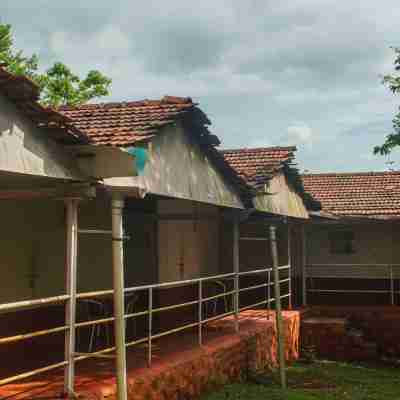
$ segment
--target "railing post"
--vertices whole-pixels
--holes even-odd
[[[289,293],[288,300],[288,307],[291,311],[292,307],[292,275],[291,270],[292,272],[291,253],[291,227],[288,221],[287,226],[287,232],[288,238],[287,242],[288,246],[288,280],[289,278],[288,285],[288,295]]]
[[[116,352],[117,394],[117,400],[127,400],[127,380],[126,357],[125,337],[124,282],[123,253],[123,216],[124,200],[120,197],[113,197],[112,202],[112,240],[113,270],[114,308],[114,328]]]
[[[148,312],[149,312],[148,317],[148,367],[151,367],[152,361],[152,330],[153,310],[153,288],[151,287],[150,286],[148,294],[149,298],[149,302],[148,307],[149,307]]]
[[[394,285],[393,268],[393,266],[391,265],[389,265],[390,275],[390,285],[391,301],[391,305],[395,305]]]
[[[66,293],[69,297],[65,305],[65,322],[68,327],[65,337],[65,359],[68,363],[66,366],[64,376],[64,393],[68,396],[74,396],[75,365],[74,364],[76,337],[75,325],[76,321],[76,302],[77,268],[77,253],[78,231],[78,199],[68,199],[66,202],[66,266]]]
[[[202,280],[201,279],[198,283],[198,301],[199,299],[198,308],[198,340],[199,346],[202,346],[202,318],[203,296],[202,284]]]
[[[284,343],[285,343],[281,309],[280,286],[278,254],[277,250],[276,235],[276,226],[270,226],[270,237],[271,251],[273,266],[274,281],[275,299],[275,305],[276,325],[278,340],[278,351],[279,365],[281,385],[283,389],[286,389],[286,379],[285,360]]]
[[[235,302],[234,300],[235,314],[235,328],[236,332],[239,332],[239,310],[240,308],[239,287],[239,234],[240,236],[239,229],[239,223],[237,218],[235,218],[233,229],[233,267],[235,275],[234,276],[234,294]]]
[[[304,307],[307,306],[307,278],[306,274],[307,266],[307,256],[306,252],[307,248],[306,239],[306,234],[304,225],[302,225],[301,235],[302,243],[302,304]]]
[[[271,307],[270,305],[271,299],[270,290],[271,282],[271,278],[270,269],[268,269],[267,274],[267,310],[267,318],[269,321],[270,317],[270,311]]]

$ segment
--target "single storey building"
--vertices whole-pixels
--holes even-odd
[[[320,203],[320,210],[310,210],[311,220],[305,227],[305,235],[303,269],[303,297],[300,302],[304,304],[329,304],[360,305],[399,304],[400,254],[398,243],[400,236],[400,172],[340,173],[306,174],[302,176],[305,191]]]

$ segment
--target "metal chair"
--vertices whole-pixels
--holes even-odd
[[[227,313],[229,309],[227,296],[225,295],[223,297],[219,297],[208,301],[206,303],[206,315],[210,314],[209,313],[208,306],[211,305],[212,309],[212,315],[215,316],[217,315],[218,307],[218,300],[222,300],[224,307],[224,313]],[[212,282],[213,286],[212,294],[208,297],[211,297],[217,295],[222,294],[226,294],[227,290],[226,284],[222,281],[218,280]]]
[[[97,300],[88,299],[84,299],[79,301],[81,312],[84,321],[91,321],[108,317],[107,309],[106,305],[102,302]],[[89,326],[89,333],[88,352],[92,352],[94,346],[96,346],[97,342],[101,337],[102,333],[104,333],[107,345],[110,343],[110,335],[109,326],[106,322],[105,324],[97,324]],[[81,340],[78,329],[77,341],[79,348],[81,345]]]

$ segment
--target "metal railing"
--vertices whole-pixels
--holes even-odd
[[[395,295],[400,293],[400,290],[395,290],[395,281],[400,279],[400,264],[307,264],[305,270],[305,278],[307,281],[306,291],[309,293],[348,293],[371,294],[388,294],[390,297],[390,304],[395,305],[396,303]],[[362,280],[378,280],[389,281],[389,288],[375,289],[365,289],[357,288],[351,289],[337,288],[316,288],[316,283],[315,279],[339,279]]]
[[[128,287],[123,290],[126,294],[130,293],[147,292],[148,300],[147,308],[133,313],[125,313],[124,317],[125,321],[135,318],[147,316],[147,335],[143,337],[129,341],[124,344],[128,348],[143,343],[147,343],[147,362],[151,367],[154,340],[186,330],[197,328],[197,340],[199,345],[203,345],[203,329],[206,324],[233,315],[235,325],[239,331],[239,313],[246,310],[263,306],[267,308],[267,317],[275,299],[271,294],[271,288],[274,284],[272,278],[272,268],[261,268],[255,270],[225,274],[186,280],[147,285]],[[111,346],[89,353],[75,352],[69,360],[65,360],[5,378],[0,380],[0,386],[28,378],[63,367],[68,367],[69,364],[96,357],[115,358],[112,354],[115,350],[115,346]],[[197,306],[197,321],[160,332],[155,332],[153,324],[154,315],[161,313],[186,308],[184,307]],[[197,285],[197,295],[195,300],[164,306],[154,306],[154,291],[161,289]],[[65,305],[71,297],[67,295],[58,296],[17,302],[4,304],[0,304],[0,313],[7,312],[17,312],[28,308],[47,307],[51,305],[61,304]],[[10,344],[41,336],[57,334],[64,332],[66,336],[70,329],[68,325],[64,325],[57,327],[0,338],[0,345]],[[226,280],[232,280],[232,289],[210,296],[205,293],[204,287],[207,282]],[[210,316],[206,313],[204,305],[210,302],[230,297],[232,299],[230,308],[219,313],[217,308],[215,315]],[[290,265],[278,267],[283,276],[279,280],[280,285],[287,283],[287,290],[281,295],[281,299],[291,299],[290,272]],[[257,302],[250,304],[241,304],[240,294],[265,288],[265,293]],[[83,328],[101,324],[109,324],[115,322],[115,316],[74,323],[73,329]],[[77,300],[104,297],[112,297],[114,290],[103,290],[75,294]],[[248,276],[262,276],[263,282],[244,287],[242,278]]]

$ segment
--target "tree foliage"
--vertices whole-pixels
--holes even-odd
[[[374,149],[374,154],[378,154],[385,155],[390,153],[393,148],[400,145],[400,107],[399,109],[399,113],[396,114],[393,120],[393,128],[394,132],[386,136],[385,141],[381,146],[376,146]],[[400,47],[393,48],[395,53],[394,68],[395,72],[393,74],[387,75],[383,77],[383,84],[387,85],[393,94],[400,94]]]
[[[63,63],[57,62],[46,71],[40,74],[38,58],[35,54],[29,57],[25,56],[22,51],[15,51],[13,48],[13,42],[11,26],[7,24],[0,24],[0,64],[4,66],[8,71],[16,75],[24,75],[28,77],[36,83],[40,89],[41,95],[40,101],[45,105],[56,107],[63,105],[78,105],[83,104],[95,98],[108,95],[111,83],[111,80],[100,72],[96,70],[89,71],[84,80],[75,74]]]

